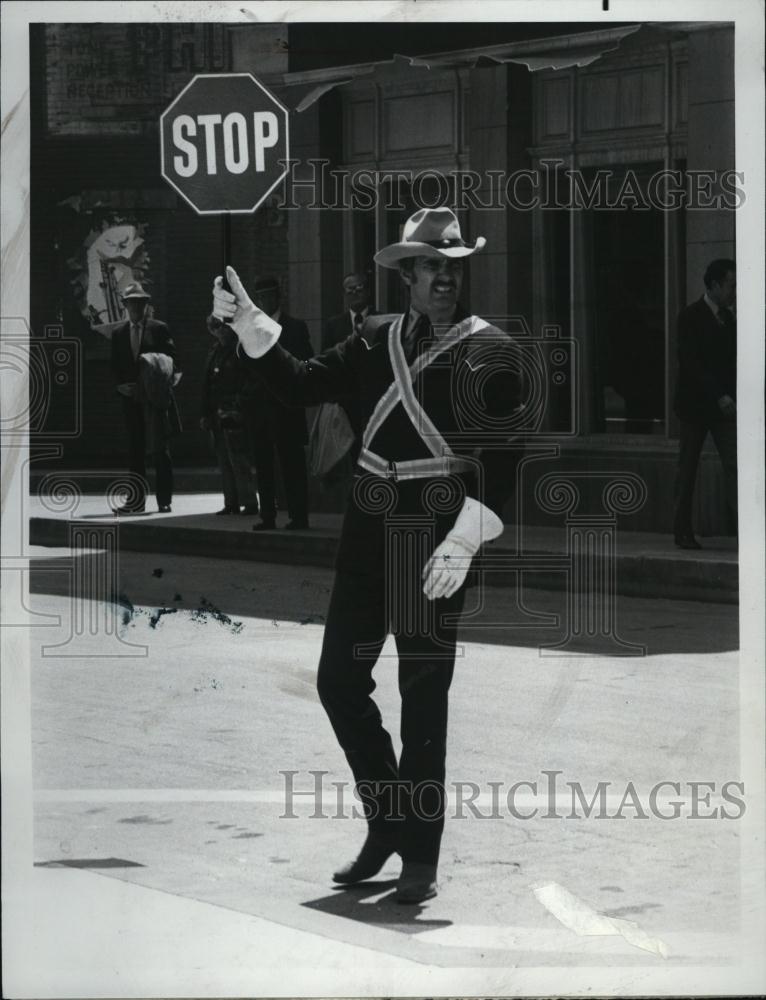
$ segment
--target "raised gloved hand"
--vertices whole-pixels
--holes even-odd
[[[278,340],[282,327],[252,302],[235,270],[228,265],[226,270],[228,283],[233,291],[229,292],[223,288],[223,280],[220,275],[215,278],[213,290],[213,315],[232,328],[237,335],[244,351],[249,357],[258,358],[265,354]]]
[[[424,568],[422,576],[424,581],[423,592],[429,600],[451,597],[464,583],[473,557],[482,543],[498,537],[502,533],[504,526],[501,520],[492,510],[470,497],[466,497],[452,530],[434,551]]]

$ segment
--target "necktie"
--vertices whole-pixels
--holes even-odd
[[[730,310],[726,307],[720,305],[718,315],[719,322],[726,328],[731,328],[734,323],[734,317]]]
[[[141,330],[139,326],[135,324],[131,324],[131,348],[134,359],[137,359],[140,351],[141,339]]]
[[[429,339],[433,336],[433,329],[427,314],[421,314],[404,339],[404,353],[408,364],[412,364],[418,353],[418,348],[421,341]]]
[[[353,317],[353,329],[355,333],[359,333],[363,324],[364,320],[362,313],[356,312]]]

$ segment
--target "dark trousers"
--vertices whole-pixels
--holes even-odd
[[[304,447],[300,437],[289,430],[272,433],[256,430],[253,435],[253,456],[257,475],[261,518],[265,521],[273,521],[276,516],[276,484],[275,453],[279,460],[286,497],[288,513],[291,520],[305,522],[308,518],[308,483]]]
[[[221,473],[224,505],[235,510],[242,506],[256,507],[258,503],[255,478],[251,463],[250,444],[246,428],[219,428],[213,432],[216,455]]]
[[[141,477],[145,484],[146,478],[146,438],[143,408],[131,399],[123,397],[123,406],[128,436],[129,470]],[[171,459],[167,445],[163,449],[152,452],[150,457],[155,471],[155,490],[158,506],[171,505],[173,489],[173,476]],[[145,486],[141,486],[135,502],[140,507],[145,503],[146,495]]]
[[[457,616],[463,607],[464,587],[448,600],[429,601],[414,599],[395,616],[386,600],[382,567],[380,577],[359,576],[339,569],[331,597],[317,679],[318,693],[354,775],[358,794],[363,803],[370,830],[399,837],[403,860],[437,864],[444,823],[445,795],[444,786],[449,689],[454,669],[457,623],[442,620],[444,612]],[[377,706],[370,696],[375,688],[372,672],[389,630],[394,633],[398,655],[398,679],[401,698],[401,758],[397,760],[389,733],[385,729]],[[384,660],[379,669],[386,669],[390,662]],[[397,626],[391,619],[397,618],[403,625]]]
[[[702,422],[681,420],[680,437],[675,489],[674,534],[679,535],[692,534],[692,505],[700,454],[708,432],[712,435],[723,469],[726,500],[730,522],[730,530],[737,531],[737,451],[736,420],[726,420]]]

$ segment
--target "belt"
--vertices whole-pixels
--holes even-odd
[[[358,463],[362,468],[379,476],[394,481],[453,475],[472,471],[475,467],[475,463],[455,455],[449,455],[394,462],[385,459],[364,448],[360,452]]]

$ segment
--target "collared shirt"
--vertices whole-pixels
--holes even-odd
[[[720,325],[722,326],[726,325],[726,322],[734,320],[734,313],[728,307],[722,314],[722,307],[716,303],[708,296],[707,292],[705,292],[703,297],[705,302],[711,310]]]
[[[349,310],[352,324],[352,329],[355,331],[359,329],[363,324],[368,314],[368,309],[367,307],[363,310],[359,311]]]

